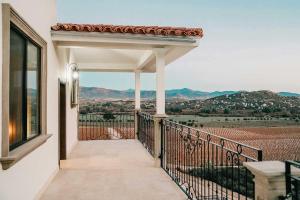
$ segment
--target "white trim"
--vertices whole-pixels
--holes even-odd
[[[136,66],[136,63],[77,63],[79,71],[95,71],[108,70],[106,69],[113,70],[126,70],[131,71],[135,70]]]
[[[155,55],[154,57],[153,51],[148,51],[144,53],[143,56],[142,56],[137,64],[137,66],[138,70],[142,69],[145,65],[147,65],[150,61],[154,59]]]
[[[47,180],[39,190],[38,192],[35,196],[34,200],[37,200],[41,199],[42,196],[47,189],[58,173],[59,172],[59,168],[57,167],[49,177]]]
[[[197,46],[198,42],[201,38],[194,37],[172,36],[167,36],[147,34],[141,34],[119,33],[110,33],[88,32],[66,31],[51,31],[52,39],[54,41],[70,41],[70,39],[73,41],[89,41],[94,40],[101,42],[108,41],[116,43],[124,42],[127,43],[141,43],[171,45],[180,45]]]
[[[77,141],[73,143],[71,147],[69,152],[67,152],[67,159],[69,159],[71,154],[75,147],[78,143],[78,140],[75,140]]]

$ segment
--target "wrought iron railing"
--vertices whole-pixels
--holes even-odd
[[[286,161],[285,164],[285,168],[286,186],[286,195],[287,199],[298,200],[300,200],[300,176],[294,175],[293,174],[291,169],[294,167],[295,168],[299,168],[300,170],[300,162],[292,161]]]
[[[152,156],[154,156],[154,121],[153,116],[147,113],[139,112],[137,114],[137,118],[138,130],[137,132],[138,140],[142,143]]]
[[[128,113],[104,113],[82,114],[79,115],[79,137],[78,135],[79,140],[97,140],[120,139],[134,139],[135,137],[134,112]]]
[[[243,166],[243,162],[254,161],[262,161],[262,150],[248,146],[232,140],[221,137],[167,120],[161,120],[162,142],[162,159],[161,166],[180,187],[185,192],[189,199],[197,200],[202,199],[254,199],[254,188],[253,175]]]

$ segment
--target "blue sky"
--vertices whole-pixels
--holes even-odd
[[[166,88],[181,88],[186,87],[199,90],[211,91],[218,90],[255,90],[266,89],[276,91],[287,91],[300,92],[300,0],[226,0],[179,0],[100,0],[58,0],[58,21],[62,22],[143,25],[181,26],[192,27],[202,27],[204,31],[204,36],[198,48],[166,67]],[[126,89],[134,87],[134,74],[126,73],[80,73],[80,85],[103,87],[117,89]],[[142,75],[142,89],[155,89],[155,75]]]

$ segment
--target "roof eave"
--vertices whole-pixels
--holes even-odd
[[[51,32],[52,40],[56,42],[59,41],[74,41],[93,42],[91,41],[99,42],[103,41],[107,42],[107,41],[116,43],[120,42],[137,43],[145,43],[161,45],[165,45],[194,46],[198,46],[198,42],[202,38],[193,36],[171,36],[173,35],[165,36],[161,35],[143,34],[120,33],[111,33],[89,32],[67,31],[56,31],[52,30]]]

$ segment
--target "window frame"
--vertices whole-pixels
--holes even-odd
[[[2,136],[1,155],[0,162],[4,170],[7,169],[13,165],[19,160],[47,141],[47,140],[51,135],[47,134],[47,42],[38,34],[32,29],[28,23],[26,23],[10,5],[6,3],[2,3],[2,74]],[[39,99],[40,103],[39,108],[40,116],[40,133],[36,136],[27,141],[21,145],[11,150],[10,151],[9,136],[9,93],[10,51],[10,36],[11,24],[23,33],[26,38],[34,44],[40,47],[40,54],[41,56],[40,65],[41,63],[39,80],[40,90]]]
[[[9,150],[11,151],[16,148],[39,136],[41,133],[41,126],[40,128],[41,122],[41,70],[41,66],[42,68],[41,62],[42,52],[41,54],[42,49],[40,46],[33,41],[15,25],[16,24],[11,23],[10,31],[14,32],[18,35],[25,41],[24,54],[25,62],[22,67],[22,76],[23,80],[22,91],[25,94],[22,96],[23,108],[21,109],[24,109],[22,115],[23,120],[22,135],[22,140],[18,142],[11,144],[9,144]],[[37,88],[38,94],[37,98],[38,104],[38,116],[39,120],[38,129],[38,133],[32,137],[27,138],[27,111],[28,107],[27,102],[28,93],[27,88],[28,84],[27,79],[29,70],[27,65],[28,57],[28,52],[27,48],[28,43],[30,43],[34,45],[34,46],[38,48],[38,63],[39,67],[37,70],[37,78],[36,76],[38,83]]]

